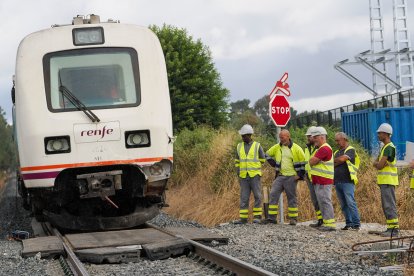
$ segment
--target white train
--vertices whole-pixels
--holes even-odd
[[[165,61],[158,37],[147,28],[112,21],[100,22],[99,16],[91,15],[87,17],[79,16],[74,18],[72,24],[51,26],[52,28],[33,33],[24,38],[18,48],[12,96],[13,100],[13,118],[20,165],[18,181],[18,187],[26,206],[31,208],[38,219],[45,219],[62,228],[89,230],[126,228],[138,225],[156,216],[165,202],[165,189],[172,170],[173,154],[173,138],[171,108]]]

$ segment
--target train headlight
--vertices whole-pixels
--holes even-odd
[[[143,167],[145,175],[147,176],[148,182],[149,183],[169,178],[172,172],[172,163],[170,160],[164,159],[151,165],[145,166]]]
[[[73,40],[74,45],[78,46],[85,45],[90,45],[103,44],[104,42],[104,35],[103,28],[101,27],[94,27],[88,28],[90,27],[86,28],[77,28],[72,30]]]
[[[48,154],[68,153],[71,151],[70,144],[70,137],[68,136],[57,136],[55,137],[48,137],[44,138],[45,149],[45,153]]]
[[[164,171],[164,169],[162,165],[162,163],[156,163],[150,167],[149,170],[151,175],[154,176],[158,176],[163,175]]]
[[[139,130],[137,131],[129,131],[125,132],[125,144],[127,148],[148,147],[150,147],[151,143],[150,136],[150,131],[148,130]]]

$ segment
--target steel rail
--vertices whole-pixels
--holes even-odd
[[[406,239],[414,239],[414,235],[412,236],[394,237],[390,237],[392,238],[378,240],[370,241],[355,243],[352,247],[351,249],[354,251],[358,251],[357,248],[359,246],[373,244],[375,243],[390,242],[390,243],[395,241],[399,242],[403,242]]]
[[[187,239],[179,235],[177,235],[150,223],[146,223],[147,226],[155,229],[175,237],[181,238],[185,240],[191,244],[194,248],[195,252],[194,253],[205,259],[206,259],[219,266],[232,272],[237,275],[255,276],[258,275],[277,275],[270,272],[246,262],[214,249],[197,242]]]
[[[414,257],[414,236],[404,236],[400,237],[393,237],[386,239],[370,241],[363,242],[357,243],[352,246],[352,250],[358,255],[381,254],[396,254],[400,256],[401,262],[405,262],[409,266],[413,265]],[[377,250],[357,250],[358,246],[371,245],[379,243],[383,243],[385,242],[389,242],[389,249]]]
[[[72,247],[66,237],[63,237],[59,231],[48,223],[44,223],[43,225],[44,225],[48,232],[54,235],[59,238],[62,242],[63,248],[67,255],[66,257],[69,262],[68,264],[70,267],[75,276],[89,276],[89,274],[85,268],[82,262],[78,259],[73,250]]]

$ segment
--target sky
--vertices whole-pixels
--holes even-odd
[[[10,90],[12,86],[17,47],[22,39],[30,33],[47,28],[54,24],[69,24],[75,15],[98,14],[103,22],[110,18],[126,23],[144,26],[167,24],[186,29],[194,39],[200,39],[211,51],[213,59],[224,86],[230,91],[229,102],[245,99],[249,99],[252,105],[260,98],[267,95],[285,72],[289,74],[288,83],[290,87],[291,95],[288,100],[293,107],[300,112],[314,110],[322,111],[373,98],[370,94],[334,69],[334,64],[347,58],[352,59],[357,54],[370,48],[369,0],[298,0],[292,1],[280,0],[99,0],[36,0],[0,0],[0,29],[1,39],[0,62],[0,106],[5,112],[9,123],[11,116],[11,107]],[[385,48],[393,48],[392,0],[383,0]],[[357,65],[345,67],[367,84],[372,87],[371,74]],[[408,25],[414,32],[414,8],[408,6]]]

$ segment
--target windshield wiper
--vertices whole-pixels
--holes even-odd
[[[83,111],[91,120],[93,122],[100,122],[100,120],[95,113],[94,113],[83,104],[72,92],[61,83],[60,74],[59,75],[59,84],[60,82],[59,90],[62,94],[64,96],[79,110]]]

